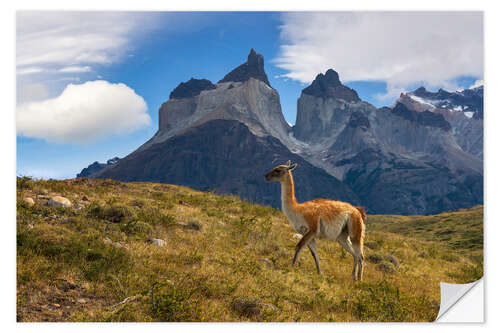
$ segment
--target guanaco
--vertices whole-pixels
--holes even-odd
[[[279,181],[281,185],[281,192],[282,210],[296,232],[303,235],[296,248],[291,266],[295,265],[299,253],[306,244],[315,260],[317,271],[321,275],[321,271],[315,238],[337,240],[354,258],[352,276],[352,280],[362,280],[364,255],[363,254],[363,243],[366,219],[366,211],[361,207],[357,207],[345,202],[323,199],[316,199],[301,203],[297,202],[295,195],[294,180],[291,172],[298,165],[288,160],[287,164],[276,166],[264,176],[267,181]]]

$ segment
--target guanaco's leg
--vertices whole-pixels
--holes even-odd
[[[319,257],[317,251],[315,240],[314,238],[307,244],[315,261],[316,266],[318,274],[322,274],[319,261]]]
[[[357,273],[357,268],[359,267],[358,264],[358,259],[354,254],[353,258],[353,262],[352,279],[354,281],[356,281]]]
[[[362,248],[362,244],[360,244],[356,242],[354,242],[353,247],[355,254],[355,267],[357,263],[357,276],[354,275],[354,269],[353,272],[353,279],[361,281],[362,280],[363,268],[363,261],[364,257]]]
[[[348,233],[347,228],[344,228],[340,234],[337,238],[337,240],[343,247],[347,252],[353,256],[355,256],[351,241],[350,240],[348,236]]]
[[[315,232],[315,230],[312,230],[312,227],[302,238],[299,242],[297,246],[296,245],[296,250],[293,258],[292,265],[293,266],[294,266],[297,259],[299,253],[305,245],[309,243],[314,236]]]

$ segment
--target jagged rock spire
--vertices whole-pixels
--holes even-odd
[[[325,74],[321,73],[317,75],[315,79],[311,85],[302,90],[302,93],[313,96],[327,98],[325,97],[339,98],[349,102],[353,102],[360,101],[356,91],[343,85],[340,80],[337,72],[332,69],[328,69]]]
[[[219,81],[219,83],[226,82],[242,82],[246,81],[250,78],[254,78],[264,82],[271,87],[264,69],[264,57],[258,53],[252,48],[247,58],[247,62],[242,64],[233,70],[229,73],[225,75],[223,79]]]

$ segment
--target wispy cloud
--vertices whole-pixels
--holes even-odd
[[[311,82],[317,74],[331,68],[338,71],[342,81],[357,81],[370,80],[385,81],[388,86],[387,96],[392,96],[397,89],[405,89],[418,81],[430,87],[456,85],[455,80],[461,76],[483,77],[483,17],[481,12],[323,12],[321,13],[287,13],[282,16],[281,35],[282,43],[279,56],[274,60],[278,66],[286,70],[286,77],[305,83]]]
[[[133,35],[135,27],[139,26],[143,29],[152,25],[146,14],[126,12],[86,12],[50,11],[19,11],[17,15],[17,52],[16,59],[18,67],[27,66],[73,66],[83,64],[107,64],[120,58],[128,47],[128,43]]]
[[[481,78],[480,80],[476,80],[469,88],[470,89],[476,88],[484,85],[484,82]]]
[[[16,19],[16,60],[18,89],[23,85],[43,82],[50,87],[49,91],[60,91],[65,87],[56,84],[60,81],[60,76],[70,73],[79,73],[86,74],[85,80],[96,78],[97,74],[96,67],[109,65],[121,60],[134,49],[134,42],[143,34],[155,29],[160,23],[160,13],[134,12],[125,12],[59,11],[18,11]],[[18,103],[29,102],[18,97]]]
[[[21,67],[16,71],[17,75],[25,75],[41,73],[45,71],[45,69],[38,67]]]
[[[149,125],[152,121],[147,113],[147,105],[143,98],[135,93],[131,88],[123,84],[114,84],[102,81],[89,81],[79,85],[69,84],[58,97],[37,102],[24,103],[17,107],[17,127],[18,133],[28,137],[40,138],[51,142],[64,143],[88,143],[107,136],[130,132]]]
[[[90,66],[68,66],[70,67],[65,67],[58,70],[58,72],[65,73],[83,73],[92,71]]]

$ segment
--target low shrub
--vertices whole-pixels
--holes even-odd
[[[366,260],[367,260],[372,263],[377,264],[383,261],[383,258],[381,254],[377,253],[371,253],[366,256]]]

